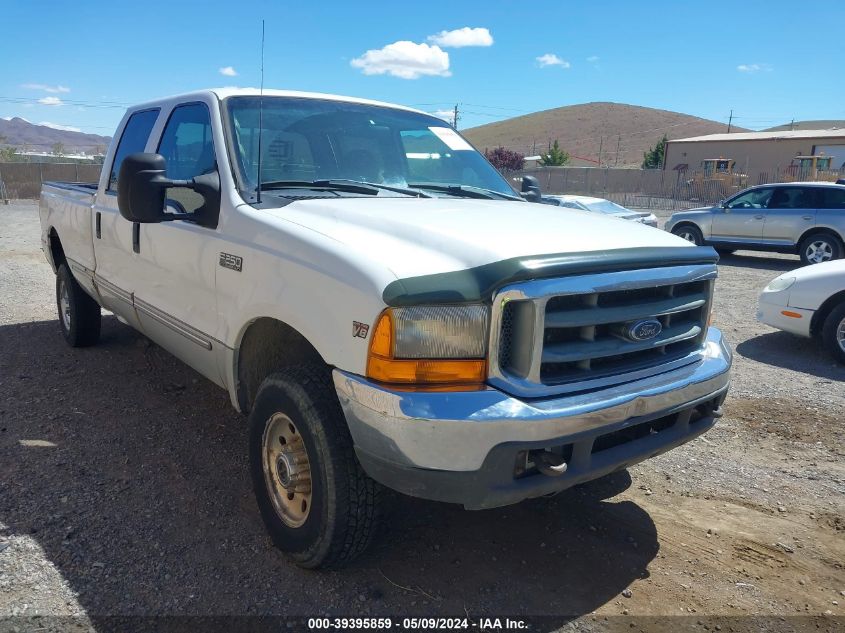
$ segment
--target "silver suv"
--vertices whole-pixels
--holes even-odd
[[[845,185],[830,183],[781,183],[757,186],[745,190],[713,207],[693,209],[673,214],[665,225],[665,229],[698,245],[711,245],[724,254],[739,249],[759,250],[799,254],[803,263],[810,264],[842,258],[845,254]]]

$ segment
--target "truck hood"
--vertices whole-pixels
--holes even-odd
[[[296,201],[278,209],[264,209],[272,216],[310,229],[339,242],[388,268],[397,278],[401,278],[461,270],[512,258],[561,253],[570,254],[633,248],[690,247],[688,241],[637,223],[625,223],[601,214],[571,210],[562,214],[560,209],[547,205],[505,201],[444,198],[425,199],[388,197],[317,199]]]

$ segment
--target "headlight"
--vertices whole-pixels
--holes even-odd
[[[425,384],[432,385],[482,383],[486,377],[486,362],[489,320],[489,307],[481,305],[460,306],[421,306],[389,308],[380,315],[372,336],[367,365],[367,376],[378,381],[397,384]]]
[[[790,288],[796,281],[796,277],[778,277],[772,281],[765,287],[764,292],[779,292]]]

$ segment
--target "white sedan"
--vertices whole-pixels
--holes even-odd
[[[657,228],[657,218],[653,213],[633,211],[606,199],[576,195],[544,195],[541,199],[541,203],[605,214],[621,219],[630,220]]]
[[[805,337],[818,337],[839,361],[845,363],[845,260],[836,260],[809,266],[782,274],[770,282],[760,295],[757,320],[776,328]]]

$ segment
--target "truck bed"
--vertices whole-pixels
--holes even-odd
[[[42,243],[46,249],[50,248],[50,236],[53,231],[60,236],[62,248],[66,257],[90,270],[95,270],[95,263],[93,241],[93,223],[92,212],[98,185],[94,183],[68,182],[45,182],[42,186],[40,201],[40,217],[42,232]],[[78,277],[77,271],[72,269],[73,276]],[[78,279],[85,287],[85,280]]]

